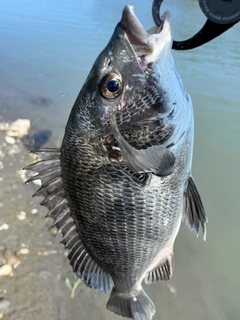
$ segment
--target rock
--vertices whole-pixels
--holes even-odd
[[[6,263],[7,264],[11,266],[16,265],[14,264],[18,264],[20,263],[16,253],[13,250],[9,249],[5,249],[3,253],[4,258]]]
[[[14,155],[20,153],[21,151],[18,145],[16,144],[15,143],[9,151],[8,149],[8,155]]]
[[[50,254],[46,251],[40,252],[41,251],[37,252],[37,255],[40,256],[47,256]]]
[[[12,273],[12,266],[7,264],[6,264],[0,267],[0,277],[5,276],[10,276]]]
[[[21,255],[25,255],[29,253],[29,249],[27,248],[23,248],[19,250],[18,254]]]
[[[9,127],[10,124],[7,122],[1,122],[0,125],[0,130],[3,131],[7,131]]]
[[[169,290],[172,294],[176,294],[177,292],[177,290],[171,285],[169,285],[167,286]]]
[[[9,300],[5,299],[4,297],[0,297],[0,314],[2,314],[3,315],[8,313],[12,311],[11,309],[12,309],[11,305]],[[1,320],[1,316],[0,318]]]
[[[0,224],[0,231],[4,230],[8,230],[9,229],[9,225],[5,223],[4,222],[1,226]]]
[[[52,134],[52,131],[48,130],[42,130],[35,132],[36,133],[26,135],[22,140],[23,143],[29,150],[34,151],[38,150],[48,141]]]
[[[28,119],[17,119],[16,121],[12,122],[12,123],[9,127],[7,132],[7,136],[12,137],[22,137],[28,133],[30,128],[30,120]]]
[[[38,213],[38,209],[37,208],[33,208],[31,211],[32,214],[34,214]]]
[[[55,235],[57,234],[58,230],[56,227],[53,227],[49,229],[50,234]]]
[[[7,133],[7,136],[11,137],[18,138],[19,134],[18,132],[12,131],[7,131],[6,135]]]
[[[26,219],[26,215],[27,216],[25,211],[20,211],[16,213],[16,217],[20,220],[22,221]]]
[[[8,144],[15,144],[15,142],[16,142],[14,138],[9,136],[5,136],[5,139]]]
[[[0,161],[0,169],[1,171],[4,167],[3,163],[4,162]]]
[[[27,180],[28,179],[26,173],[27,175],[27,170],[22,170],[24,169],[17,171],[18,176],[19,176],[23,183],[25,183]]]

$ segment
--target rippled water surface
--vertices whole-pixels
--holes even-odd
[[[239,274],[240,210],[240,23],[214,41],[195,50],[184,52],[174,52],[175,65],[193,101],[195,116],[195,144],[193,164],[193,173],[203,200],[209,220],[207,240],[205,244],[200,236],[198,240],[183,224],[175,246],[175,266],[173,278],[168,285],[159,283],[146,287],[147,292],[156,304],[157,313],[154,319],[165,320],[200,320],[204,319],[219,320],[234,320],[240,318],[240,279]],[[151,0],[125,2],[127,1],[94,0],[83,1],[71,0],[67,1],[47,0],[36,1],[32,0],[0,0],[0,120],[14,120],[18,118],[29,118],[34,125],[33,130],[51,130],[52,134],[48,144],[60,145],[66,122],[74,101],[96,57],[108,41],[116,24],[120,19],[123,6],[127,4],[134,4],[137,16],[146,28],[152,27],[151,8]],[[176,0],[165,0],[161,10],[171,10],[174,39],[181,40],[190,37],[203,26],[205,19],[198,6],[198,1]],[[95,310],[89,310],[89,320],[93,320],[97,311],[101,315],[105,307],[92,292],[92,296],[97,302],[92,305]],[[82,299],[78,297],[65,320],[75,319]],[[121,319],[114,315],[107,313],[109,319]]]

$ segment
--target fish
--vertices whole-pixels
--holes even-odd
[[[161,24],[146,31],[136,16],[132,6],[126,6],[109,42],[97,58],[73,105],[65,130],[61,148],[44,148],[34,152],[42,159],[24,169],[39,172],[26,182],[41,179],[42,185],[32,196],[43,196],[42,205],[49,209],[47,216],[53,218],[53,224],[63,236],[61,242],[69,252],[68,257],[74,273],[89,287],[111,295],[107,303],[107,309],[119,315],[137,320],[151,320],[156,312],[154,304],[142,288],[142,281],[148,284],[170,280],[174,265],[173,246],[180,227],[181,221],[185,221],[189,228],[198,234],[201,227],[205,240],[207,218],[199,193],[191,174],[194,133],[194,123],[192,102],[184,87],[183,83],[175,68],[171,51],[172,43],[170,12],[166,12],[161,18]]]

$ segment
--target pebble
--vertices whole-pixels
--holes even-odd
[[[38,213],[38,209],[37,208],[33,208],[31,211],[32,214],[34,214]]]
[[[0,125],[0,130],[2,131],[4,131],[8,130],[9,126],[9,123],[7,122],[1,122]]]
[[[56,227],[51,227],[53,228],[49,229],[50,234],[55,235],[57,234],[58,230]]]
[[[1,297],[0,302],[0,316],[1,314],[3,319],[3,315],[9,313],[11,310],[11,306],[10,301],[6,299],[3,297]],[[1,320],[1,316],[0,318]]]
[[[26,173],[28,172],[25,170],[20,170],[18,171],[17,172],[18,176],[20,177],[23,183],[25,183],[27,179],[28,179]]]
[[[18,137],[19,135],[19,133],[14,131],[8,131],[7,134],[7,136],[12,137]]]
[[[11,123],[8,129],[7,135],[11,137],[21,137],[27,134],[30,128],[30,120],[28,119],[17,119],[17,120]]]
[[[20,220],[22,221],[26,219],[26,215],[27,216],[25,211],[20,211],[16,213],[16,217]]]
[[[8,144],[15,144],[16,141],[13,137],[5,136],[5,139]]]
[[[16,253],[13,250],[9,249],[5,249],[3,253],[4,258],[6,262],[6,264],[7,264],[11,266],[16,265],[14,264],[18,264],[20,263]]]
[[[10,276],[12,273],[12,266],[8,264],[6,264],[0,267],[0,277],[5,276]]]
[[[8,230],[9,229],[9,225],[5,223],[4,222],[1,226],[0,224],[0,231],[4,230]]]
[[[41,251],[37,252],[37,255],[40,256],[47,256],[50,254],[46,251],[40,252]]]
[[[8,151],[8,155],[14,155],[21,152],[21,151],[18,145],[13,145],[13,147]]]
[[[171,285],[169,285],[167,286],[169,290],[172,294],[176,294],[177,292],[177,290]]]
[[[27,248],[23,248],[19,250],[18,254],[20,255],[24,255],[29,254],[29,249]]]
[[[0,169],[1,171],[4,167],[3,163],[4,162],[0,161]]]

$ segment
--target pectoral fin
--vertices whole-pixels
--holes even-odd
[[[199,193],[192,177],[190,176],[188,180],[187,188],[184,195],[183,211],[184,213],[183,218],[185,221],[187,226],[198,235],[199,231],[199,229],[200,223],[202,228],[204,241],[206,240],[206,224],[207,220],[204,208]]]
[[[116,120],[114,114],[112,116],[112,128],[114,136],[117,141],[119,145],[122,156],[124,159],[128,168],[134,172],[138,173],[151,172],[159,176],[165,176],[170,175],[173,171],[173,166],[175,162],[175,155],[164,146],[160,145],[161,146],[156,146],[150,147],[146,149],[138,150],[132,147],[124,138],[121,134],[117,126]]]

